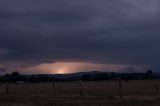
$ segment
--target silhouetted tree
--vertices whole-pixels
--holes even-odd
[[[147,70],[145,74],[144,72],[144,78],[147,79],[152,79],[153,78],[153,74],[152,70]]]
[[[16,71],[15,71],[11,73],[10,78],[11,82],[14,82],[21,81],[22,77],[20,73]]]

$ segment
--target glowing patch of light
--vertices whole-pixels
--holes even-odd
[[[58,69],[56,72],[56,74],[65,74],[66,73],[65,69]]]

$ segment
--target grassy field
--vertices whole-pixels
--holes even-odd
[[[55,83],[55,88],[54,88],[52,83],[31,83],[33,84],[28,83],[22,84],[8,84],[8,96],[7,93],[7,89],[6,84],[1,84],[0,87],[0,106],[159,106],[160,104],[160,98],[155,86],[155,82],[159,82],[158,81],[152,80],[139,80],[135,81],[122,81],[122,91],[123,97],[119,99],[119,92],[118,81],[97,81],[83,82],[83,96],[80,96],[80,83],[78,82],[59,82]]]

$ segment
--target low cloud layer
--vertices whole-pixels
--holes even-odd
[[[66,0],[20,0],[6,0],[0,2],[0,62],[1,66],[6,65],[9,67],[23,67],[34,66],[40,64],[59,62],[85,62],[101,64],[108,64],[131,65],[141,65],[153,68],[154,70],[158,71],[159,67],[160,59],[160,41],[159,43],[160,35],[160,8],[158,4],[160,4],[160,0],[99,0]]]

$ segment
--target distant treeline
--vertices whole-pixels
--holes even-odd
[[[159,74],[155,74],[151,71],[153,70],[149,70],[144,73],[119,73],[111,72],[113,73],[101,72],[89,72],[81,74],[79,73],[70,74],[56,75],[43,74],[33,75],[22,75],[16,71],[10,74],[7,74],[3,76],[0,76],[0,82],[20,83],[31,82],[49,82],[70,81],[74,81],[78,80],[87,81],[92,81],[109,80],[120,80],[118,79],[127,80],[134,80],[151,79],[160,79],[160,75]]]

